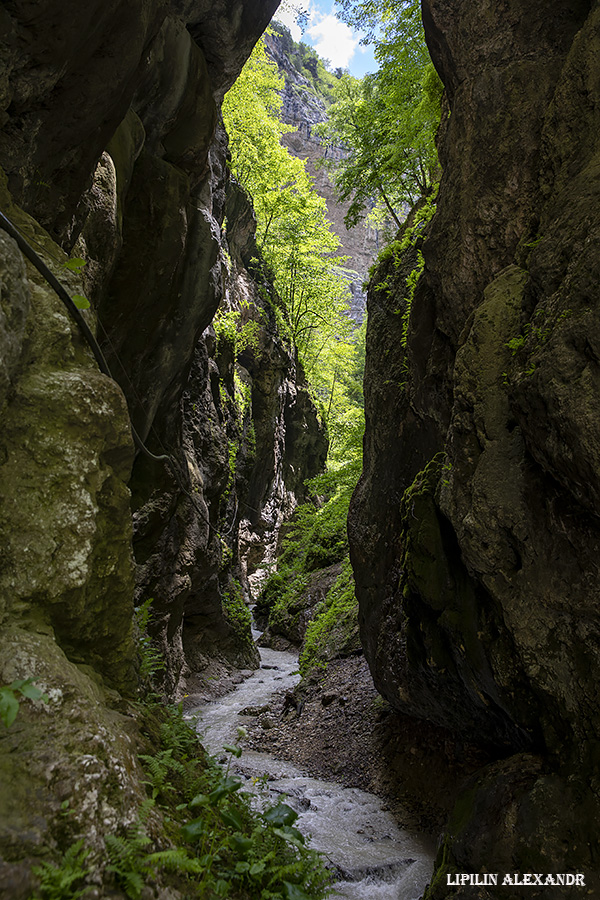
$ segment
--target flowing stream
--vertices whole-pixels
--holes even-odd
[[[325,854],[341,879],[333,886],[333,895],[359,900],[418,900],[432,875],[434,850],[430,838],[416,836],[398,828],[392,816],[383,809],[379,798],[363,791],[312,778],[287,762],[279,760],[266,753],[244,750],[241,758],[233,761],[232,769],[249,782],[264,775],[272,800],[284,793],[287,803],[300,814],[296,825],[304,834],[311,835],[311,846]],[[247,709],[254,716],[256,708],[264,707],[275,692],[291,688],[299,681],[297,657],[290,653],[260,648],[261,667],[231,693],[196,710],[198,730],[207,749],[218,758],[224,745],[234,743],[238,727],[251,720],[240,712]]]

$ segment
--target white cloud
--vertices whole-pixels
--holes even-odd
[[[311,23],[307,30],[311,38],[315,49],[321,57],[329,59],[333,67],[347,67],[359,44],[359,37],[354,35],[349,26],[339,20],[332,13],[324,16],[319,15],[311,17]]]
[[[296,24],[296,19],[300,5],[296,4],[283,2],[274,16],[275,20],[285,25],[290,31],[294,41],[299,42],[303,40],[301,28]],[[303,8],[310,8],[310,3],[301,4]]]
[[[284,0],[274,18],[289,28],[294,40],[298,42],[303,41],[311,44],[321,57],[330,60],[332,67],[347,68],[357,49],[361,53],[365,49],[359,45],[360,35],[354,33],[350,27],[338,19],[334,14],[321,11],[318,0],[297,0]],[[300,8],[307,13],[308,24],[304,35],[295,21]]]

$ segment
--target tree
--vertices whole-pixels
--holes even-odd
[[[442,86],[428,55],[420,17],[420,4],[414,0],[337,0],[343,19],[349,24],[366,32],[366,41],[375,43],[375,56],[379,64],[379,71],[360,80],[344,74],[335,87],[336,100],[328,111],[329,121],[318,128],[323,139],[346,148],[347,156],[334,165],[336,186],[341,200],[352,201],[345,220],[348,227],[356,225],[367,208],[380,201],[398,228],[405,216],[406,209],[414,204],[420,196],[427,195],[437,175],[437,157],[434,139],[440,116]]]
[[[332,433],[336,431],[334,420],[339,411],[340,385],[335,361],[351,339],[352,324],[346,313],[348,304],[348,286],[342,267],[344,261],[338,254],[340,242],[328,219],[325,200],[317,194],[304,162],[292,156],[280,142],[281,135],[291,129],[280,122],[282,78],[278,74],[276,66],[267,59],[263,43],[259,42],[235,85],[228,93],[223,104],[223,116],[230,140],[233,173],[252,197],[257,220],[257,242],[274,276],[275,286],[284,306],[286,328],[296,347],[307,376],[326,416]]]
[[[328,221],[325,201],[316,192],[303,162],[291,156],[278,140],[285,130],[278,119],[282,81],[259,43],[238,81],[224,100],[223,115],[230,138],[233,172],[252,196],[257,218],[257,241],[275,277],[275,286],[285,308],[286,324],[329,429],[328,470],[309,484],[315,500],[299,507],[278,572],[272,574],[262,595],[276,600],[272,615],[279,615],[296,598],[298,585],[304,585],[307,572],[347,557],[346,520],[350,498],[362,467],[362,438],[364,427],[362,392],[365,328],[355,329],[347,313],[349,294],[341,259],[338,255],[339,241]],[[349,564],[346,560],[344,572],[344,592],[337,591],[344,603],[328,610],[328,621],[339,620],[339,609],[354,624],[356,609]],[[315,57],[303,52],[300,45],[303,66]],[[320,61],[310,68],[320,81]]]

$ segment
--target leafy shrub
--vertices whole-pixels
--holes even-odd
[[[178,706],[165,711],[169,729],[160,728],[161,736],[174,735],[175,741],[152,756],[142,756],[153,798],[148,800],[139,820],[122,836],[106,836],[110,867],[116,881],[132,900],[138,900],[143,884],[159,871],[173,874],[186,883],[186,896],[202,898],[229,897],[268,900],[320,900],[326,893],[328,877],[319,854],[306,846],[304,837],[294,826],[297,814],[281,801],[260,811],[256,810],[250,796],[242,791],[242,781],[229,773],[232,758],[240,756],[239,740],[245,734],[242,728],[235,744],[224,748],[231,756],[225,769],[203,751],[195,733],[184,720]],[[144,817],[155,802],[167,814],[171,824],[171,839],[175,847],[148,853],[150,841],[143,827]],[[154,720],[157,713],[156,705],[152,708],[150,719]]]

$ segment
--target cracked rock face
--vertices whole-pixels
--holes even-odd
[[[432,57],[444,81],[451,113],[439,132],[443,172],[436,211],[422,246],[426,266],[413,299],[406,349],[402,349],[397,315],[413,263],[408,256],[394,272],[381,268],[372,287],[389,275],[392,292],[370,290],[367,346],[365,468],[351,507],[350,532],[365,649],[378,687],[395,706],[486,742],[502,754],[533,750],[542,754],[549,781],[534,771],[521,783],[510,766],[481,778],[476,801],[460,814],[445,862],[459,871],[477,871],[481,862],[467,836],[478,829],[491,846],[496,841],[513,865],[542,865],[533,845],[548,823],[545,853],[560,837],[552,825],[552,797],[557,785],[565,785],[565,821],[581,834],[562,861],[576,871],[596,868],[587,850],[599,801],[595,742],[600,716],[593,675],[599,662],[597,452],[598,319],[595,298],[599,272],[598,15],[589,3],[470,5],[459,0],[425,0],[422,13]],[[509,844],[506,830],[511,803],[517,827]],[[504,826],[494,811],[505,802]]]
[[[175,691],[186,671],[220,646],[232,662],[253,663],[254,651],[240,643],[223,614],[222,601],[233,590],[232,573],[240,579],[245,594],[254,570],[270,560],[284,516],[292,512],[306,477],[320,470],[326,445],[319,420],[289,350],[279,338],[246,267],[255,251],[252,214],[245,200],[231,202],[225,239],[224,220],[229,181],[226,169],[227,139],[218,115],[220,98],[232,83],[277,5],[271,0],[253,4],[238,2],[170,4],[148,0],[131,5],[116,2],[104,10],[48,6],[43,12],[24,3],[9,4],[3,20],[5,105],[8,125],[0,142],[0,155],[12,195],[86,261],[84,291],[98,312],[105,355],[125,394],[134,427],[155,453],[172,453],[176,472],[139,457],[133,475],[137,600],[154,599],[154,631],[168,658],[167,686]],[[231,311],[251,306],[263,332],[260,360],[242,362],[220,354],[208,329],[218,307]],[[78,589],[85,590],[84,549],[90,510],[79,518],[80,561],[65,557]],[[11,366],[11,334],[19,328],[16,304],[9,320],[3,304],[7,366]],[[244,380],[253,402],[243,409],[233,380]],[[227,240],[236,263],[228,273]],[[183,638],[185,621],[195,639]],[[76,111],[74,97],[86,98]]]
[[[48,703],[21,701],[16,721],[8,728],[0,722],[0,897],[4,900],[26,900],[35,888],[30,869],[40,857],[55,852],[73,826],[97,855],[103,854],[103,834],[134,818],[144,794],[130,722],[109,708],[122,693],[130,695],[137,691],[136,652],[132,635],[134,572],[131,538],[130,494],[126,484],[134,457],[126,403],[117,384],[101,373],[57,296],[21,254],[12,239],[1,238],[3,377],[0,411],[0,532],[2,536],[2,563],[0,567],[0,686],[31,678],[49,697]],[[72,292],[82,291],[78,276],[68,275],[61,262],[67,257],[34,220],[14,206],[3,182],[0,186],[0,203],[11,219],[48,258],[55,274],[66,282]]]
[[[45,853],[58,860],[68,843],[60,804],[71,796],[72,823],[101,858],[102,834],[133,822],[145,793],[136,758],[136,735],[117,708],[121,694],[137,694],[139,661],[132,628],[134,601],[154,598],[153,638],[166,650],[165,689],[175,695],[192,667],[206,665],[217,650],[229,665],[251,665],[255,659],[243,598],[254,570],[269,561],[281,522],[278,504],[291,513],[307,478],[321,470],[327,448],[326,435],[290,349],[277,331],[269,282],[255,260],[252,207],[228,182],[227,139],[219,119],[219,99],[234,80],[277,5],[273,0],[175,3],[152,0],[87,4],[15,1],[0,10],[1,205],[70,292],[84,294],[93,304],[87,318],[98,334],[117,381],[102,375],[57,296],[0,231],[0,534],[3,551],[0,569],[0,683],[34,676],[50,697],[48,707],[23,703],[17,721],[0,743],[0,898],[25,899],[32,893],[31,867]],[[217,336],[210,323],[218,307],[256,321],[256,345],[242,354]],[[170,469],[141,455],[134,461],[129,416],[153,451],[172,455]],[[65,249],[87,261],[82,273],[65,269]]]

